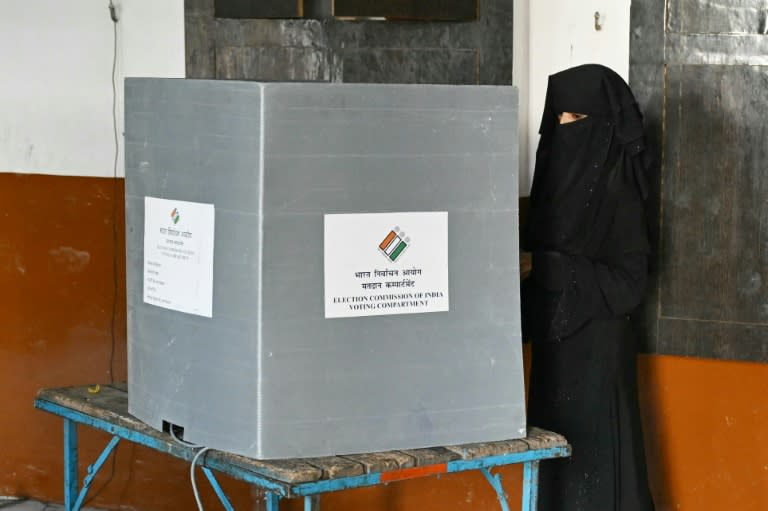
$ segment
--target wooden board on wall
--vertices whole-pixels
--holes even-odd
[[[197,0],[185,2],[187,78],[216,78],[273,81],[321,81],[363,83],[416,83],[512,85],[512,3],[507,0],[485,0],[477,18],[463,23],[424,21],[392,21],[364,20],[352,22],[333,18],[321,19],[223,19],[215,17],[214,0]],[[326,15],[330,15],[330,0],[305,0],[304,8],[314,13],[318,3],[329,2]]]
[[[297,18],[303,16],[303,6],[304,0],[215,0],[214,7],[215,16],[219,18]]]
[[[401,19],[436,20],[472,20],[477,19],[478,5],[476,0],[334,0],[334,15],[338,17],[379,17]]]
[[[746,10],[728,1],[715,12],[706,0],[669,0],[665,19],[664,6],[650,0],[632,2],[630,82],[646,115],[646,129],[661,162],[657,189],[651,201],[658,219],[659,233],[655,282],[642,318],[648,341],[644,349],[655,353],[768,363],[768,258],[764,240],[768,238],[768,205],[765,200],[768,183],[764,170],[766,130],[760,105],[765,103],[768,86],[768,59],[764,59],[768,46],[764,38],[765,16],[744,16]]]

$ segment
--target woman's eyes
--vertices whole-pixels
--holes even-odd
[[[559,113],[558,117],[560,124],[568,123],[580,120],[586,118],[587,116],[586,114],[582,114],[569,112],[564,112],[560,114]]]

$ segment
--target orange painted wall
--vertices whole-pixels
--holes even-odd
[[[113,303],[116,304],[114,370],[116,379],[125,379],[125,319],[122,179],[0,174],[0,401],[3,412],[0,422],[0,495],[27,496],[62,501],[62,421],[31,407],[36,392],[41,387],[81,384],[109,380]],[[700,360],[661,356],[642,356],[639,361],[641,396],[649,455],[650,474],[659,510],[704,511],[730,509],[761,511],[768,509],[768,365]],[[126,443],[119,447],[113,476],[109,462],[93,485],[98,491],[108,479],[109,483],[89,505],[125,510],[166,511],[194,508],[188,477],[188,464]],[[384,487],[349,491],[324,497],[323,508],[341,511],[365,510],[376,511],[498,510],[493,492],[478,473],[404,482]],[[237,509],[259,509],[263,503],[257,494],[236,481],[223,481]],[[99,454],[107,436],[81,427],[81,470]],[[520,471],[515,467],[503,470],[514,510],[519,500]],[[205,508],[218,509],[214,498],[203,482]],[[118,270],[117,302],[113,302],[113,264]],[[300,502],[291,502],[285,509],[300,510]],[[117,225],[117,247],[113,241],[113,225]]]
[[[740,510],[759,511],[768,510],[768,365],[660,356],[642,356],[640,360],[641,407],[644,415],[646,447],[649,457],[651,482],[659,511],[671,510],[690,511]]]

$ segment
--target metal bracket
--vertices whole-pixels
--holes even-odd
[[[77,452],[78,446],[76,424],[66,418],[64,423],[65,431],[65,508],[68,511],[79,511],[83,504],[95,477],[103,465],[112,453],[121,438],[114,435],[108,444],[94,463],[88,467],[86,476],[84,479],[83,486],[78,495],[78,457]]]
[[[507,495],[503,488],[500,474],[492,474],[488,468],[481,468],[482,473],[491,485],[495,491],[501,507],[502,511],[510,511],[510,509],[507,500]]]
[[[219,484],[215,476],[211,470],[207,467],[201,467],[202,470],[215,492],[226,511],[234,511],[234,509],[223,490]]]
[[[537,509],[538,486],[539,478],[539,461],[530,461],[523,464],[523,511],[536,511]]]

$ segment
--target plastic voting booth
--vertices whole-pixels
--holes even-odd
[[[130,413],[156,429],[179,426],[188,442],[261,459],[320,456],[482,442],[526,436],[520,326],[518,246],[517,91],[512,87],[241,82],[143,78],[125,80],[126,208],[129,371],[128,404]]]

